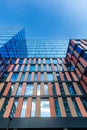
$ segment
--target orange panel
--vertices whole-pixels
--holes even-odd
[[[44,95],[44,83],[41,83],[40,86],[41,86],[40,89],[40,95]]]
[[[63,101],[61,97],[59,97],[58,100],[59,105],[61,114],[62,117],[66,117],[66,114],[64,106]]]
[[[26,83],[23,83],[22,88],[20,95],[24,95],[26,87]]]
[[[87,85],[87,76],[84,75],[83,78],[84,81]]]
[[[58,64],[60,64],[60,60],[61,59],[57,58]]]
[[[61,91],[60,90],[59,85],[56,81],[55,83],[56,91],[57,95],[61,95]]]
[[[19,85],[19,83],[15,83],[14,90],[13,88],[12,96],[15,96]]]
[[[31,77],[31,81],[34,81],[34,72],[32,72]]]
[[[59,72],[59,74],[62,82],[63,80],[64,82],[64,77],[62,72]]]
[[[70,94],[67,87],[66,83],[64,83],[66,82],[62,83],[63,87],[64,90],[66,95],[70,95]]]
[[[29,72],[26,72],[25,74],[24,81],[27,81],[28,75]]]
[[[79,78],[81,78],[81,74],[79,70],[77,69],[79,68],[75,68],[75,70]]]
[[[15,66],[14,71],[15,72],[18,70],[19,64]]]
[[[26,113],[25,117],[30,117],[31,115],[31,108],[32,102],[32,98],[28,98],[27,102]]]
[[[7,96],[8,93],[11,87],[11,83],[8,83],[3,94],[3,96]]]
[[[70,76],[68,72],[65,72],[65,74],[67,78],[68,81],[72,81],[71,80]]]
[[[71,72],[72,78],[73,76],[74,81],[78,81],[78,79],[75,73],[73,72]]]
[[[73,82],[73,85],[75,89],[77,94],[79,95],[83,95],[82,94],[77,83]]]
[[[54,64],[51,64],[52,70],[53,72],[54,70]]]
[[[19,98],[17,108],[15,114],[14,118],[15,117],[16,118],[20,117],[22,106],[23,102],[23,98]]]
[[[49,71],[49,66],[50,65],[46,64],[46,70]]]
[[[20,72],[21,70],[22,72],[24,68],[24,64],[23,66],[22,64]]]
[[[52,89],[52,85],[49,81],[48,84],[48,91],[49,95],[53,95]]]
[[[33,90],[33,94],[34,96],[37,95],[37,83],[34,83],[33,87],[34,86]]]
[[[81,57],[80,56],[79,60],[85,68],[86,66],[87,68],[87,62]]]
[[[31,59],[30,57],[28,63],[31,64]]]
[[[72,59],[76,65],[77,62],[77,58],[76,60],[75,56],[72,55]]]
[[[76,97],[75,99],[79,108],[80,111],[83,117],[87,117],[87,112],[86,112],[84,107],[79,97]]]
[[[6,99],[7,98],[1,98],[0,101],[0,112],[2,108]]]
[[[65,65],[66,63],[65,58],[62,58],[62,61]]]
[[[25,58],[24,57],[23,64],[25,64],[27,59]]]
[[[1,92],[3,88],[5,83],[0,83],[0,92]]]
[[[56,117],[55,107],[54,103],[54,99],[51,97],[49,99],[50,103],[50,107],[51,117]]]
[[[40,98],[38,96],[36,99],[36,112],[35,116],[38,117],[40,117]]]
[[[40,74],[42,73],[38,72],[38,81],[40,81]]]
[[[14,101],[14,98],[10,98],[10,99],[6,108],[6,110],[4,114],[4,118],[8,118],[10,116],[10,112],[11,112]]]
[[[27,65],[27,67],[26,71],[29,71],[30,69],[30,65]]]
[[[20,59],[21,58],[17,58],[16,62],[14,63],[17,64],[18,64],[18,63]]]
[[[80,82],[82,86],[82,87],[86,93],[87,95],[87,87],[83,81],[81,80]]]
[[[13,72],[10,72],[6,80],[7,82],[10,81],[11,78],[13,74]]]
[[[14,66],[15,65],[11,64],[8,69],[8,71],[12,71],[12,70]]]

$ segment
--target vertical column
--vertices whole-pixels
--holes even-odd
[[[32,102],[32,98],[28,98],[27,103],[26,111],[25,116],[26,117],[30,117],[31,115],[31,110]]]
[[[40,86],[41,86],[40,89],[40,95],[44,95],[44,83],[41,83]]]
[[[50,103],[50,107],[51,117],[56,117],[55,107],[54,103],[54,99],[51,97],[49,99]]]
[[[8,83],[3,94],[3,96],[7,96],[9,91],[11,87],[11,83]]]
[[[40,117],[40,98],[38,96],[36,99],[36,117]]]
[[[33,96],[36,96],[37,94],[37,83],[34,83],[33,94]]]
[[[16,118],[20,117],[22,106],[23,102],[23,98],[19,98],[17,108],[15,114],[14,118],[15,117]]]
[[[58,100],[60,109],[61,115],[62,117],[66,117],[66,114],[64,106],[63,101],[61,97],[59,97]]]
[[[13,74],[13,72],[10,72],[6,80],[7,82],[10,81],[11,78]]]

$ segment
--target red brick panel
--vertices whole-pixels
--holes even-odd
[[[76,65],[77,62],[77,58],[76,60],[75,56],[72,55],[72,59]]]
[[[22,106],[23,102],[23,98],[19,98],[17,108],[15,114],[14,118],[15,117],[16,118],[20,117]]]
[[[84,107],[79,97],[76,97],[75,99],[79,108],[80,111],[83,117],[87,117],[87,112],[86,112]]]
[[[31,110],[32,102],[32,98],[28,98],[27,103],[26,112],[25,117],[30,117],[31,115]]]
[[[7,96],[8,93],[11,88],[11,83],[8,83],[3,94],[3,96]]]
[[[86,93],[87,95],[87,85],[81,80],[80,82],[82,86],[82,87]]]
[[[51,96],[49,99],[50,103],[50,109],[51,117],[56,117],[55,107],[54,102],[54,100]]]
[[[54,64],[51,64],[52,70],[53,72],[54,70]]]
[[[11,78],[13,74],[13,72],[10,72],[6,80],[7,82],[10,81]]]
[[[25,64],[27,59],[25,58],[24,57],[23,64]]]
[[[34,72],[32,72],[31,77],[31,81],[34,81]]]
[[[64,82],[64,77],[62,72],[59,72],[59,74],[62,82],[63,80]]]
[[[10,116],[10,112],[11,112],[14,101],[14,98],[10,98],[10,99],[6,108],[6,110],[4,114],[4,118],[8,118]]]
[[[85,68],[86,66],[87,68],[87,62],[81,57],[80,56],[79,60]]]
[[[60,90],[59,85],[56,81],[55,83],[56,91],[57,95],[61,95],[61,91]]]
[[[81,78],[82,75],[81,74],[79,70],[77,69],[79,68],[75,68],[75,70],[79,78]]]
[[[28,63],[31,64],[31,59],[30,57]]]
[[[23,83],[22,88],[20,95],[24,95],[26,87],[26,83]]]
[[[19,64],[15,66],[14,72],[16,72],[18,70]]]
[[[52,85],[49,81],[48,84],[48,91],[49,95],[53,95],[52,89]]]
[[[71,80],[70,76],[68,72],[65,72],[65,74],[67,78],[68,81],[72,81]]]
[[[40,81],[40,77],[41,73],[39,71],[38,73],[38,81]]]
[[[12,70],[14,66],[15,65],[11,64],[8,69],[8,71],[12,71]]]
[[[75,73],[73,72],[71,72],[72,78],[73,76],[74,81],[78,81],[78,79]]]
[[[84,81],[87,85],[87,76],[84,75],[83,78]]]

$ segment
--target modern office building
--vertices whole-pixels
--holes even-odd
[[[78,40],[70,39],[68,45],[68,42],[63,40],[28,40],[27,49],[27,56],[19,57],[12,57],[6,58],[3,56],[0,60],[0,129],[17,129],[40,128],[56,128],[60,130],[66,129],[71,130],[76,129],[87,129],[87,40],[81,39]],[[58,49],[58,54],[57,52]]]

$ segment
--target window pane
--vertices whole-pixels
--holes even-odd
[[[36,104],[35,98],[34,100],[33,98],[32,102],[31,115],[31,117],[35,117]]]
[[[53,81],[53,74],[47,74],[47,77],[48,81]]]
[[[47,100],[41,100],[41,117],[50,117],[50,108],[49,101]]]
[[[33,91],[33,84],[27,84],[26,86],[25,95],[32,95]]]
[[[21,114],[20,117],[25,117],[26,107],[27,103],[28,102],[24,100],[22,106]]]
[[[44,94],[47,95],[48,95],[48,85],[46,83],[44,86]]]

